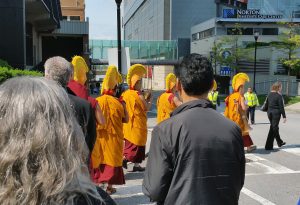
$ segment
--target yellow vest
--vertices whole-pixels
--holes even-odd
[[[259,104],[258,99],[256,94],[254,93],[250,93],[246,92],[244,96],[248,106],[251,107],[260,105]]]
[[[218,93],[218,91],[214,92],[209,92],[208,97],[208,98],[213,104],[214,105],[218,104],[217,103]]]

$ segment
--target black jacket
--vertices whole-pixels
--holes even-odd
[[[95,115],[91,105],[88,101],[76,96],[75,95],[70,89],[67,89],[68,94],[71,102],[71,105],[75,111],[75,116],[78,122],[82,129],[85,136],[85,141],[91,153],[96,140],[96,126]]]
[[[196,100],[184,104],[180,106],[172,113],[172,117],[155,127],[152,133],[150,151],[143,183],[143,191],[145,195],[149,196],[152,201],[167,205],[214,205],[218,204],[227,205],[233,205],[238,204],[239,195],[244,183],[245,171],[245,159],[242,136],[240,128],[234,123],[221,115],[211,108],[211,103],[206,100]]]

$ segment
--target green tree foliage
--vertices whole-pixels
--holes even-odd
[[[216,40],[213,47],[212,46],[212,51],[216,57],[217,62],[222,66],[228,66],[236,70],[236,73],[238,73],[240,69],[238,65],[241,60],[251,60],[254,58],[250,56],[249,55],[249,51],[250,52],[254,49],[251,47],[242,46],[239,41],[240,37],[242,34],[242,29],[240,25],[239,24],[235,24],[235,26],[232,31],[232,35],[228,36],[224,36]],[[223,52],[228,51],[232,54],[226,58],[223,57]]]
[[[283,26],[285,29],[279,36],[279,42],[273,44],[273,46],[279,49],[280,49],[287,54],[287,58],[282,58],[281,61],[283,64],[287,69],[288,73],[288,77],[286,95],[289,96],[289,88],[290,78],[292,71],[296,72],[294,71],[300,70],[300,61],[297,56],[297,50],[300,46],[300,28],[299,24],[297,24],[289,22],[280,22],[279,24]]]

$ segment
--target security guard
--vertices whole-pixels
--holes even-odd
[[[213,109],[217,110],[216,109],[217,105],[220,106],[220,101],[218,97],[218,91],[216,91],[217,89],[217,84],[215,80],[214,79],[214,84],[212,89],[209,93],[208,95],[208,99],[212,102],[213,106]]]
[[[246,103],[248,106],[247,115],[249,120],[250,119],[249,116],[250,114],[251,118],[251,124],[254,124],[255,122],[255,112],[256,106],[259,106],[259,102],[257,96],[253,91],[251,87],[249,87],[247,92],[244,95]]]

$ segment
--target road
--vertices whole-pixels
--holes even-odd
[[[246,175],[245,184],[240,196],[239,204],[244,205],[257,205],[261,204],[266,205],[296,205],[300,196],[300,114],[289,112],[287,112],[287,124],[280,123],[280,133],[283,140],[287,142],[287,145],[281,148],[275,147],[275,151],[265,151],[264,148],[265,141],[269,130],[269,123],[266,114],[260,111],[256,111],[256,124],[252,126],[251,136],[258,149],[252,153],[246,154],[246,158],[250,160],[246,165]],[[126,185],[120,186],[116,186],[118,192],[112,196],[119,205],[138,205],[155,204],[149,202],[149,199],[143,195],[141,186],[143,177],[143,173],[132,173],[125,170]],[[151,132],[156,123],[155,114],[155,110],[149,113],[148,126],[148,139],[146,149],[148,151],[151,140]],[[132,165],[129,165],[128,171],[132,169]],[[219,111],[220,112],[223,110],[224,104]],[[146,161],[142,164],[146,166]]]

